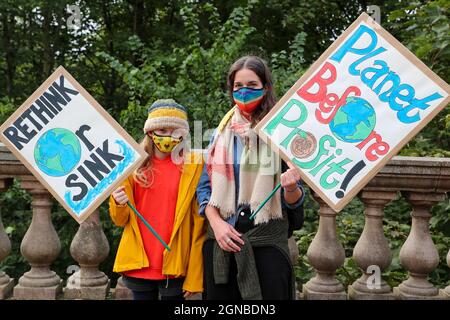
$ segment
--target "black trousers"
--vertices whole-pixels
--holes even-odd
[[[291,296],[292,288],[291,282],[292,280],[292,268],[290,263],[283,254],[277,248],[271,247],[254,247],[253,249],[263,300],[288,300],[294,298]],[[204,287],[203,300],[242,300],[239,290],[236,278],[237,272],[237,267],[234,255],[231,255],[230,261],[229,280],[228,284],[215,284],[213,272],[213,250],[215,240],[209,239],[204,242],[203,250],[204,266]]]
[[[179,278],[164,280],[152,280],[130,277],[123,275],[123,280],[126,287],[132,291],[134,300],[158,300],[158,296],[163,300],[184,300],[183,296],[182,285],[183,287],[184,278]]]

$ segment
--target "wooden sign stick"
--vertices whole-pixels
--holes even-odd
[[[256,215],[262,208],[271,198],[277,191],[281,186],[281,182],[277,184],[277,185],[272,191],[269,195],[260,205],[256,210],[250,217],[250,218],[248,219],[253,220]]]
[[[127,204],[134,212],[139,218],[146,226],[152,233],[161,243],[168,251],[171,251],[170,247],[166,244],[158,234],[145,219],[136,209],[128,200]]]
[[[277,191],[281,186],[281,182],[277,184],[277,185],[271,192],[267,198],[261,203],[255,211],[256,212],[252,213],[249,219],[251,220],[255,219],[254,218],[259,212],[262,208],[271,198]],[[298,168],[289,161],[286,162],[290,169],[300,170]]]

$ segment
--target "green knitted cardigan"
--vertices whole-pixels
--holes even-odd
[[[288,229],[288,220],[284,218],[271,220],[266,223],[260,224],[242,235],[244,244],[240,252],[232,253],[222,250],[216,241],[214,242],[213,257],[213,261],[214,279],[216,284],[223,284],[228,283],[230,260],[232,254],[234,255],[237,266],[237,281],[241,297],[245,300],[262,300],[262,295],[253,251],[253,247],[266,247],[270,246],[278,249],[284,255],[293,271],[291,262],[287,239]],[[292,271],[291,284],[291,299],[295,298],[295,277]],[[213,231],[208,223],[207,234],[207,239],[215,239]]]

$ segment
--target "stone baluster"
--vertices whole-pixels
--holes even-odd
[[[19,279],[19,283],[14,288],[14,298],[26,300],[32,299],[49,300],[56,299],[62,288],[61,279],[54,271],[50,270],[50,266],[60,253],[61,247],[59,238],[55,230],[51,220],[51,209],[53,202],[50,194],[40,183],[31,176],[26,176],[21,179],[21,186],[32,195],[32,210],[33,214],[31,224],[24,237],[21,244],[21,253],[30,264],[31,270],[27,272]]]
[[[102,272],[98,268],[99,264],[107,258],[110,249],[108,241],[100,224],[99,211],[95,210],[80,226],[72,241],[70,249],[71,255],[80,264],[80,269],[68,278],[64,294],[65,299],[83,299],[100,300],[105,299],[109,292],[110,284],[109,278]]]
[[[298,265],[299,251],[297,243],[294,236],[291,236],[288,240],[288,244],[290,255],[291,262],[293,266]],[[302,297],[299,291],[298,290],[298,286],[296,281],[295,286],[295,295],[296,295],[295,299],[298,300],[302,299]]]
[[[345,259],[345,251],[338,239],[336,221],[336,214],[317,194],[312,194],[320,206],[319,213],[320,217],[318,230],[307,251],[307,256],[311,264],[316,271],[316,275],[303,286],[303,295],[305,299],[318,299],[322,300],[329,299],[336,299],[343,300],[347,297],[342,284],[336,280],[335,275],[336,270],[342,265]]]
[[[114,291],[114,298],[118,300],[133,300],[133,295],[131,290],[127,288],[123,282],[123,281],[122,277],[119,277],[117,281],[117,284]]]
[[[450,301],[450,283],[445,289],[441,289],[440,292],[441,297],[443,297],[445,299],[449,299]],[[450,268],[450,249],[447,255],[446,262],[447,260],[447,264]]]
[[[444,199],[444,194],[406,192],[404,197],[413,205],[411,229],[407,239],[400,250],[400,264],[408,271],[409,277],[394,289],[394,294],[403,299],[434,299],[439,298],[438,289],[432,284],[427,279],[428,274],[436,268],[439,262],[439,257],[438,252],[432,240],[429,229],[429,221],[431,217],[430,208],[437,203]]]
[[[14,284],[14,279],[10,278],[5,272],[0,270],[0,300],[7,299],[11,295]],[[1,210],[0,212],[0,262],[4,260],[9,254],[11,250],[11,243],[9,238],[4,229],[1,216]],[[10,179],[0,179],[0,193],[7,189],[10,184]]]
[[[290,257],[292,265],[296,265],[298,264],[299,252],[298,246],[297,244],[294,236],[291,236],[288,240],[288,244],[290,255]]]
[[[394,299],[390,286],[381,277],[381,272],[390,266],[392,256],[388,242],[384,234],[383,225],[384,207],[396,197],[396,192],[380,191],[361,191],[360,198],[366,206],[365,213],[365,223],[363,231],[357,243],[354,248],[353,255],[354,260],[363,272],[362,276],[349,286],[348,290],[350,299]]]

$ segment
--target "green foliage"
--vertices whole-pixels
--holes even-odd
[[[397,3],[396,8],[388,16],[387,28],[395,36],[420,59],[446,82],[450,82],[450,72],[448,67],[450,59],[450,33],[449,16],[450,2],[446,0],[435,0],[437,1],[417,2],[406,4],[402,1]],[[400,154],[407,156],[417,156],[450,157],[450,106],[448,105],[436,118],[409,143],[404,147]]]
[[[189,119],[201,119],[204,127],[211,128],[216,126],[225,112],[232,106],[226,91],[226,75],[231,62],[243,55],[250,53],[244,49],[256,29],[250,25],[252,10],[259,1],[249,1],[246,7],[235,7],[227,20],[221,25],[216,7],[208,3],[191,4],[181,8],[180,13],[184,23],[186,37],[189,41],[185,45],[173,47],[171,54],[160,54],[149,48],[145,48],[139,38],[133,36],[128,39],[128,48],[139,48],[139,53],[134,51],[142,63],[138,66],[133,65],[130,61],[120,61],[105,52],[97,53],[97,57],[101,58],[113,68],[122,79],[128,89],[129,97],[128,107],[120,112],[120,123],[136,138],[142,135],[141,128],[146,116],[145,110],[153,101],[159,98],[170,97],[189,107]],[[305,45],[306,33],[300,31],[292,40],[287,51],[283,50],[278,53],[273,53],[270,60],[274,77],[276,79],[275,90],[280,95],[285,92],[301,75],[305,71],[303,54]],[[200,31],[201,14],[206,16],[213,39],[204,40]]]
[[[155,99],[170,97],[189,107],[189,119],[202,119],[204,124],[210,128],[217,124],[221,117],[230,106],[230,102],[225,91],[227,70],[230,62],[242,55],[248,37],[255,29],[249,25],[249,20],[253,6],[258,2],[250,0],[246,7],[238,7],[234,9],[225,23],[220,23],[217,9],[209,3],[195,3],[181,7],[180,12],[184,25],[187,44],[173,46],[170,54],[157,52],[152,48],[144,48],[142,42],[135,36],[128,38],[128,45],[131,49],[136,48],[140,51],[135,53],[142,62],[139,66],[135,66],[129,61],[122,62],[105,52],[101,52],[96,55],[104,60],[121,76],[124,83],[128,88],[130,98],[127,109],[123,110],[120,115],[120,123],[135,136],[142,135],[141,130],[145,117],[145,110]],[[206,16],[213,39],[203,40],[200,30],[200,15]]]
[[[306,70],[305,66],[304,53],[306,37],[306,33],[300,31],[289,45],[290,52],[289,53],[283,50],[278,53],[273,53],[271,59],[272,72],[275,80],[275,90],[278,95],[284,94],[301,76]]]
[[[398,9],[392,11],[388,16],[388,25],[393,33],[420,59],[424,62],[444,79],[448,82],[450,78],[450,72],[446,66],[450,58],[450,34],[449,17],[450,3],[446,0],[435,0],[437,1],[417,2],[413,2],[408,5],[399,2]]]
[[[11,252],[0,264],[0,270],[2,270],[16,278],[21,276],[21,275],[30,268],[24,257],[20,253],[20,244],[31,221],[30,209],[31,198],[20,186],[17,180],[15,180],[13,185],[9,188],[7,192],[0,194],[0,215],[2,218],[5,230],[10,239],[12,245]]]
[[[15,110],[14,101],[8,97],[2,97],[4,98],[0,98],[0,123],[3,123],[14,111]]]

